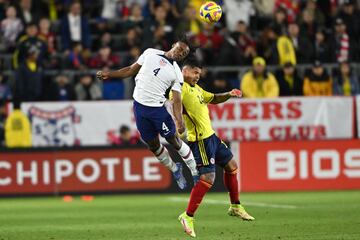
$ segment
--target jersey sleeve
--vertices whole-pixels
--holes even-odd
[[[214,98],[214,94],[206,91],[205,90],[201,88],[202,93],[204,100],[204,101],[206,104],[210,103],[213,99]]]
[[[182,87],[180,83],[181,82],[176,81],[175,82],[171,89],[172,90],[176,91],[181,93],[181,89]]]
[[[179,92],[181,92],[182,87],[184,80],[183,76],[180,69],[177,65],[176,63],[175,68],[175,70],[176,78],[174,83],[171,89],[172,90]]]
[[[145,60],[145,55],[148,54],[150,49],[145,50],[142,54],[141,54],[136,63],[140,65],[144,65],[143,64]]]

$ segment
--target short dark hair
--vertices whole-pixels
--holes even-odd
[[[184,66],[182,67],[188,66],[192,68],[199,67],[197,68],[202,68],[202,64],[201,63],[196,57],[194,53],[190,53],[185,59],[183,62],[182,66]]]
[[[131,130],[130,129],[127,125],[122,125],[120,128],[120,133],[123,134]]]
[[[186,34],[182,34],[178,37],[177,42],[181,42],[185,44],[189,47],[190,51],[190,53],[188,54],[195,53],[198,47],[199,46],[194,45],[193,41],[192,41],[191,37]]]

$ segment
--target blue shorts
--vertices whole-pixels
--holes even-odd
[[[223,168],[227,165],[227,163],[234,157],[231,151],[225,143],[214,134],[213,135],[205,139],[195,142],[190,142],[188,143],[192,151],[196,161],[198,170],[200,175],[206,173],[215,172],[215,163]]]
[[[135,101],[134,102],[134,112],[137,128],[141,135],[141,138],[146,142],[154,139],[158,137],[158,134],[165,138],[173,136],[176,132],[176,128],[173,120],[171,116],[168,112],[165,106],[159,107],[153,107],[145,106]]]

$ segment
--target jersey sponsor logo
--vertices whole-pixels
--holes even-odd
[[[75,124],[80,123],[81,119],[76,113],[74,106],[69,106],[57,111],[47,111],[37,107],[33,106],[28,110],[28,115],[32,124],[33,146],[50,146],[79,145],[80,141],[77,137],[75,126]]]

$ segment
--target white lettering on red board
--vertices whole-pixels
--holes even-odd
[[[322,149],[313,151],[301,150],[297,152],[290,150],[276,150],[268,151],[267,156],[267,177],[271,180],[286,180],[293,179],[297,177],[301,179],[307,179],[311,177],[318,179],[336,179],[342,174],[348,178],[360,178],[360,149],[347,149],[343,155],[335,149]],[[331,167],[324,168],[322,164],[326,164]]]
[[[26,180],[33,185],[41,184],[48,185],[52,183],[61,184],[67,178],[75,177],[80,183],[89,184],[96,182],[101,176],[105,175],[106,179],[109,183],[114,182],[118,178],[122,177],[125,182],[152,181],[161,181],[162,177],[158,163],[158,160],[154,157],[144,157],[141,162],[141,172],[135,172],[132,161],[126,157],[122,159],[114,157],[110,158],[106,157],[97,161],[91,158],[84,158],[77,162],[73,162],[68,159],[55,159],[51,165],[49,161],[39,161],[33,160],[30,162],[30,166],[25,167],[23,161],[12,161],[0,160],[0,186],[6,186],[12,184],[13,180],[18,185],[24,185]],[[12,169],[16,169],[16,178],[12,179],[8,174]],[[51,175],[52,169],[54,174]]]

